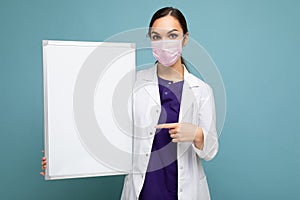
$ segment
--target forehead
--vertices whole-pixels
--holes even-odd
[[[182,33],[183,31],[180,24],[178,20],[172,16],[168,15],[167,16],[159,18],[160,19],[155,20],[152,26],[151,31],[154,31],[160,33],[164,33],[172,30],[175,29]]]

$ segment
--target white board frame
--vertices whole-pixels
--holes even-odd
[[[45,171],[45,180],[52,180],[74,178],[79,178],[100,176],[119,175],[128,174],[131,169],[127,167],[123,170],[117,170],[109,168],[105,166],[98,162],[99,166],[99,171],[96,173],[94,168],[92,173],[87,172],[88,169],[82,170],[86,172],[82,173],[79,171],[82,169],[78,169],[76,173],[72,174],[63,174],[57,175],[54,173],[51,174],[51,170],[57,166],[51,163],[54,156],[57,156],[57,154],[51,153],[50,155],[51,149],[55,147],[55,143],[49,141],[55,139],[53,135],[49,129],[51,125],[49,125],[49,120],[51,120],[51,116],[49,116],[49,99],[48,86],[49,88],[49,73],[48,75],[49,66],[48,47],[51,46],[62,47],[71,46],[75,48],[86,47],[97,48],[102,47],[107,49],[112,48],[126,48],[133,53],[129,54],[131,63],[131,64],[127,66],[121,66],[124,67],[128,67],[135,74],[135,43],[123,43],[101,42],[72,41],[50,40],[42,40],[43,52],[43,86],[44,108],[44,144],[45,156],[47,160],[47,167]],[[134,83],[135,79],[131,79],[133,80],[128,84],[133,88]],[[132,141],[126,143],[129,148],[132,148]],[[128,162],[132,163],[132,156],[128,158]],[[76,163],[73,163],[74,168],[76,168]],[[131,125],[131,130],[133,130],[133,125]],[[91,156],[89,159],[93,159]],[[78,146],[74,148],[79,148]],[[117,157],[114,159],[118,159]],[[98,58],[101,59],[101,57]]]

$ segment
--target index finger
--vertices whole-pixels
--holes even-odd
[[[166,128],[171,129],[169,128],[174,128],[179,124],[177,123],[166,123],[162,124],[159,124],[154,127],[159,128]]]

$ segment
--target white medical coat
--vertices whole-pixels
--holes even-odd
[[[177,142],[178,181],[178,200],[210,200],[210,195],[205,173],[200,159],[211,160],[215,156],[218,150],[218,138],[216,130],[216,125],[215,106],[213,93],[211,87],[206,83],[187,71],[184,65],[184,81],[183,85],[179,116],[179,122],[187,122],[195,124],[203,129],[204,139],[204,143],[203,150],[196,148],[192,142]],[[133,200],[137,199],[141,191],[144,182],[151,151],[152,144],[155,133],[155,126],[159,119],[161,108],[158,83],[157,74],[157,63],[149,69],[144,69],[137,72],[135,84],[132,99],[132,115],[134,123],[134,127],[133,132],[134,136],[132,172],[125,176],[121,200]]]

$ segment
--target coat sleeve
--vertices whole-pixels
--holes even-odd
[[[213,159],[217,153],[219,144],[218,143],[218,137],[216,129],[216,115],[214,97],[212,89],[209,85],[205,83],[205,84],[202,91],[201,92],[200,98],[198,106],[197,120],[198,126],[202,128],[204,136],[204,145],[202,150],[199,149],[192,143],[193,148],[198,156],[203,159],[207,161]]]

